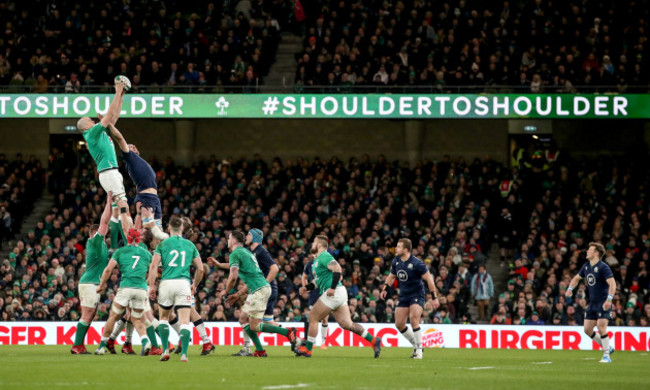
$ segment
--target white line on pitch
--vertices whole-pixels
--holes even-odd
[[[546,362],[532,362],[532,364],[542,365],[547,364],[551,364],[554,362],[548,361]]]
[[[473,367],[467,369],[469,370],[480,370],[493,369],[496,367],[489,366],[487,367]]]
[[[310,384],[299,383],[295,385],[286,385],[270,386],[262,387],[262,389],[267,390],[285,389],[300,388],[308,387],[309,385]]]

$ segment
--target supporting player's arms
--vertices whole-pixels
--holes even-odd
[[[111,259],[104,270],[101,277],[100,284],[97,289],[96,292],[101,294],[105,291],[106,287],[106,283],[111,274],[113,269],[117,266],[117,262],[113,259]]]
[[[107,198],[106,205],[103,212],[100,222],[100,227],[99,225],[98,233],[105,237],[108,231],[108,228],[112,213],[111,206],[112,193],[109,191],[107,194]]]
[[[230,268],[228,264],[229,263],[222,263],[213,257],[208,257],[208,264],[219,268],[225,270],[229,270]]]
[[[119,117],[121,110],[123,99],[124,85],[120,83],[116,83],[115,86],[116,91],[112,102],[106,114],[102,117],[98,116],[100,119],[102,126],[106,127],[110,124],[114,125],[117,121]]]

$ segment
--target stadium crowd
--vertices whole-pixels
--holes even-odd
[[[428,87],[426,91],[459,92],[454,87],[475,87],[475,91],[492,90],[497,86],[508,86],[520,92],[532,93],[547,92],[574,93],[581,90],[592,92],[596,90],[625,92],[635,85],[647,92],[649,79],[647,71],[648,48],[646,28],[648,1],[550,1],[544,0],[487,2],[418,0],[411,2],[383,1],[346,1],[311,4],[302,2],[307,7],[303,51],[297,55],[296,87],[317,86],[329,92],[359,90],[370,87],[403,86],[417,88]]]
[[[330,237],[330,252],[342,265],[354,322],[393,322],[396,293],[390,288],[387,301],[379,299],[379,287],[389,271],[398,238],[407,237],[413,241],[413,253],[426,262],[440,291],[440,308],[434,311],[428,294],[423,315],[424,323],[466,323],[474,321],[469,314],[473,277],[485,262],[511,267],[508,285],[500,287],[491,312],[493,324],[581,324],[586,303],[582,289],[571,300],[562,296],[572,275],[584,261],[584,252],[590,240],[602,241],[608,248],[607,263],[611,265],[619,285],[614,301],[612,324],[647,326],[650,317],[649,280],[646,269],[650,248],[650,212],[644,189],[648,187],[647,165],[629,159],[572,161],[546,158],[538,152],[518,160],[511,168],[489,159],[467,162],[463,158],[422,161],[414,166],[380,157],[372,161],[368,155],[343,161],[335,157],[328,159],[264,160],[257,154],[252,160],[208,157],[188,167],[177,166],[171,158],[150,160],[157,176],[165,224],[172,214],[185,214],[195,223],[192,238],[204,259],[210,255],[227,262],[226,231],[259,227],[264,233],[264,244],[281,268],[277,278],[280,297],[275,309],[276,321],[304,321],[308,312],[307,299],[297,293],[312,237],[322,232]],[[77,285],[83,266],[87,224],[98,222],[105,196],[95,177],[92,160],[83,148],[74,159],[63,157],[73,150],[53,151],[51,164],[78,170],[78,174],[60,178],[60,184],[49,184],[57,199],[51,212],[15,245],[0,267],[0,321],[55,320],[79,320]],[[197,291],[198,310],[205,321],[237,320],[239,309],[227,307],[215,299],[217,290],[223,289],[227,275],[214,267]],[[105,319],[119,279],[114,275],[97,313],[98,319]],[[134,187],[127,183],[130,198],[135,197]]]
[[[0,23],[4,28],[0,40],[0,85],[31,86],[35,92],[62,92],[71,93],[104,91],[99,86],[112,87],[114,76],[125,75],[132,81],[134,93],[146,86],[160,86],[162,89],[142,89],[150,91],[165,91],[164,87],[186,86],[193,92],[210,92],[214,87],[221,88],[234,86],[253,88],[260,84],[274,61],[279,41],[279,20],[286,20],[285,4],[274,2],[228,1],[224,2],[165,2],[104,0],[99,2],[39,1],[0,3]]]

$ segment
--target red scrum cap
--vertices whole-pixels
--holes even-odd
[[[131,228],[128,232],[127,239],[128,244],[133,244],[134,242],[137,246],[141,241],[141,236],[140,232],[136,229],[135,228]]]

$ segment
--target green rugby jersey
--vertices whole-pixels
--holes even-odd
[[[86,268],[79,282],[81,284],[99,284],[101,280],[101,276],[108,263],[109,259],[108,249],[104,240],[104,236],[98,233],[96,233],[93,237],[88,240],[86,246]]]
[[[83,136],[87,143],[88,149],[97,166],[97,172],[101,172],[108,169],[117,168],[118,166],[115,148],[112,140],[107,132],[107,128],[102,125],[100,121],[97,124],[83,133]]]
[[[229,267],[239,267],[239,276],[246,286],[247,286],[250,294],[265,286],[269,286],[269,284],[260,268],[256,258],[248,249],[242,247],[238,247],[230,253],[229,260]]]
[[[314,277],[314,281],[319,288],[321,294],[325,293],[331,286],[333,277],[333,273],[328,267],[331,261],[335,261],[334,257],[326,251],[323,251],[314,261],[312,268],[312,272]],[[342,285],[341,281],[339,280],[337,287]]]
[[[147,290],[147,281],[146,281],[148,270],[152,260],[152,255],[146,250],[139,246],[128,245],[120,248],[113,254],[112,259],[116,261],[120,267],[121,277],[120,288],[134,288]]]
[[[155,248],[155,253],[161,255],[162,265],[162,273],[161,280],[180,279],[186,279],[191,282],[190,267],[194,259],[200,257],[195,245],[192,242],[177,235],[174,235],[164,240]]]

